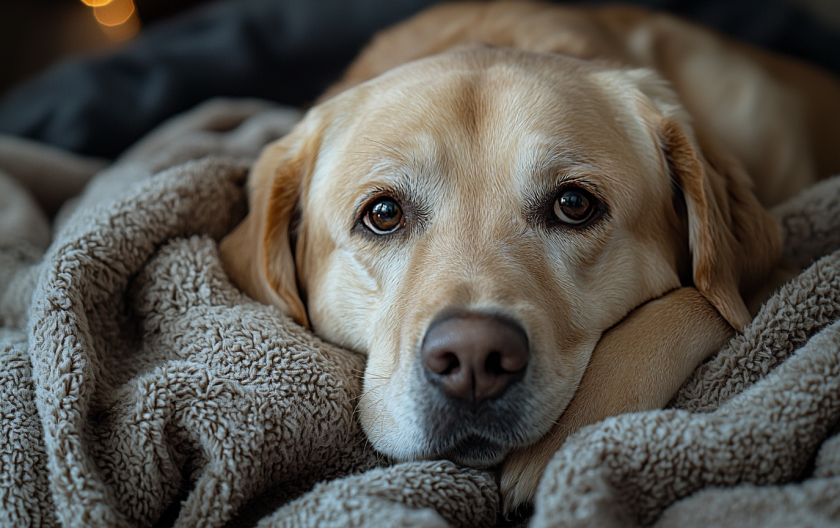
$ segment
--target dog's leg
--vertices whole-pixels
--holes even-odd
[[[687,287],[674,291],[659,299],[647,303],[634,311],[619,324],[605,333],[595,350],[579,387],[568,407],[549,433],[534,445],[514,452],[503,464],[501,482],[505,514],[519,505],[533,500],[540,478],[547,465],[568,436],[585,426],[615,415],[661,408],[670,400],[698,364],[725,344],[735,332],[696,289]]]

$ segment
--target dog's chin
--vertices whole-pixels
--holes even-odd
[[[447,459],[464,466],[475,467],[488,467],[495,466],[501,463],[511,449],[502,443],[480,436],[471,434],[462,438],[451,444],[439,450],[433,458],[438,459]]]

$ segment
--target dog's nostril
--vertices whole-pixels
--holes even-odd
[[[446,376],[455,374],[460,365],[457,355],[451,352],[443,351],[439,354],[430,355],[424,358],[423,363],[425,368],[435,374]]]
[[[432,324],[426,334],[421,351],[422,363],[432,382],[440,386],[449,397],[477,402],[501,396],[509,386],[524,377],[530,353],[527,336],[520,326],[503,319],[479,314],[466,313],[448,317]]]
[[[487,358],[485,364],[485,368],[488,372],[493,374],[500,375],[507,373],[502,366],[502,357],[501,353],[497,351],[493,351]]]
[[[456,355],[452,353],[444,354],[445,366],[443,371],[439,372],[441,375],[446,376],[453,374],[459,367],[460,365],[459,361]]]

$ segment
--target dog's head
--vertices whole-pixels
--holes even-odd
[[[750,320],[740,293],[764,279],[780,246],[775,225],[753,196],[739,165],[699,144],[673,92],[651,71],[614,68],[554,55],[472,45],[405,65],[314,107],[291,134],[266,149],[250,174],[251,213],[221,245],[226,266],[236,284],[255,298],[275,305],[328,340],[369,355],[359,418],[375,448],[398,459],[449,458],[471,465],[497,464],[510,450],[532,443],[545,434],[572,397],[600,336],[638,306],[684,284],[694,284],[736,329]]]

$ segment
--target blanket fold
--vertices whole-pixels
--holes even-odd
[[[466,469],[447,461],[394,463],[372,451],[357,423],[354,406],[360,394],[365,357],[322,341],[273,308],[253,301],[231,285],[220,262],[217,243],[245,214],[244,184],[248,168],[264,145],[288,132],[300,114],[258,101],[214,101],[166,124],[93,178],[82,195],[57,213],[48,250],[41,235],[29,237],[20,220],[46,218],[28,198],[13,223],[0,225],[19,234],[0,241],[0,524],[4,526],[494,526],[499,506],[497,475],[493,471]],[[693,373],[666,410],[617,416],[579,431],[557,453],[541,482],[530,526],[826,526],[840,522],[840,205],[840,177],[819,184],[774,210],[785,232],[786,261],[804,270],[769,299],[746,331]],[[10,197],[27,195],[24,186],[0,172]],[[38,186],[52,176],[40,171]]]

